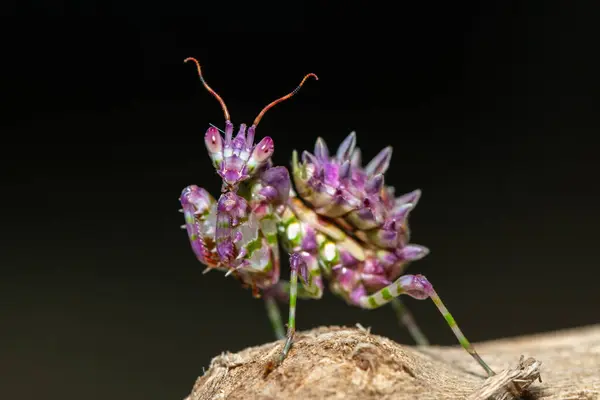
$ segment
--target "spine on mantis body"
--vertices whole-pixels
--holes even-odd
[[[395,188],[385,185],[383,176],[389,165],[392,152],[391,147],[384,148],[365,168],[361,163],[361,152],[356,146],[356,136],[353,131],[341,144],[334,155],[330,156],[328,147],[322,138],[317,139],[314,154],[304,151],[300,162],[296,151],[292,157],[292,174],[298,198],[303,200],[291,199],[290,206],[301,219],[322,233],[320,263],[330,271],[333,278],[331,289],[352,304],[363,308],[366,296],[392,284],[404,271],[409,262],[418,260],[429,253],[426,247],[410,243],[410,234],[408,220],[409,214],[416,206],[421,194],[420,189],[394,198]]]
[[[416,190],[395,198],[395,187],[384,185],[384,175],[389,166],[392,154],[392,146],[386,147],[363,168],[361,161],[361,151],[356,146],[356,134],[352,131],[341,144],[334,155],[330,156],[328,147],[322,137],[316,140],[314,155],[305,150],[299,163],[297,152],[293,153],[292,172],[295,185],[299,195],[318,214],[335,220],[367,244],[380,248],[394,251],[399,258],[413,259],[418,252],[419,257],[427,255],[428,251],[424,246],[409,245],[410,234],[408,226],[408,214],[416,207],[421,195],[421,190]]]

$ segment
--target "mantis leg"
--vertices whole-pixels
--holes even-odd
[[[265,294],[264,298],[266,310],[277,340],[281,339],[285,337],[285,332],[280,311],[276,299],[276,293],[272,290],[268,290]],[[274,272],[274,276],[279,279],[280,262],[279,247],[276,238],[276,231],[274,227],[270,228],[272,224],[267,224],[263,223],[262,230],[268,241],[272,256],[272,267]]]
[[[277,304],[275,297],[270,295],[265,295],[264,299],[265,303],[266,310],[277,340],[285,338],[285,332],[282,320],[280,311]]]
[[[390,302],[395,298],[401,295],[405,294],[417,299],[423,299],[430,298],[434,303],[447,322],[461,345],[483,368],[489,376],[495,375],[494,371],[486,364],[476,351],[472,345],[461,331],[453,317],[445,306],[429,281],[423,275],[405,275],[400,277],[393,283],[387,286],[373,294],[361,297],[359,301],[360,306],[367,309],[372,309],[380,307]]]
[[[264,296],[266,310],[277,340],[282,339],[286,337],[281,315],[277,302],[277,300],[289,302],[290,282],[288,281],[281,280],[272,291]],[[317,299],[321,297],[323,292],[323,287],[322,277],[314,275],[314,282],[308,286],[301,284],[297,286],[297,299]],[[314,274],[312,270],[310,274]]]
[[[322,297],[324,288],[321,271],[316,257],[305,251],[292,253],[290,257],[290,262],[291,274],[289,284],[285,289],[289,292],[289,313],[286,340],[284,347],[277,362],[277,365],[281,364],[287,355],[292,345],[296,327],[296,303],[300,293],[302,298],[309,298],[318,299]],[[301,279],[301,285],[299,285],[298,279],[299,275]]]
[[[429,345],[429,341],[419,327],[410,311],[406,306],[399,298],[396,297],[392,299],[391,304],[396,314],[398,322],[406,328],[409,332],[416,344],[420,346],[424,346]]]

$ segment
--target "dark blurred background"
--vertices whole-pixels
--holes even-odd
[[[293,89],[308,71],[318,74],[292,99],[267,112],[257,132],[258,139],[269,134],[275,141],[275,163],[288,166],[292,149],[311,149],[320,134],[333,149],[354,129],[366,160],[391,143],[395,152],[386,179],[402,193],[421,187],[424,196],[411,218],[414,242],[430,247],[431,254],[408,270],[428,276],[470,340],[478,341],[598,323],[598,226],[600,222],[597,149],[599,90],[596,23],[599,7],[571,2],[409,2],[390,5],[368,3],[197,2],[167,3],[83,1],[79,3],[39,1],[2,5],[2,179],[0,379],[4,398],[90,399],[183,399],[214,355],[273,340],[263,304],[235,281],[216,272],[204,275],[189,246],[178,201],[181,189],[194,182],[217,194],[220,186],[204,148],[203,136],[209,123],[224,125],[219,103],[202,88],[193,65],[183,63],[184,57],[198,57],[208,82],[226,101],[235,123],[250,123],[263,106]],[[359,323],[402,343],[413,343],[407,333],[398,326],[390,306],[370,312],[352,308],[328,293],[321,301],[300,301],[297,328]],[[431,301],[405,300],[434,344],[456,345],[455,339]]]

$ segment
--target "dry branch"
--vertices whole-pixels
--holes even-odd
[[[515,399],[514,390],[524,399],[563,400],[600,399],[600,325],[577,329],[478,343],[476,349],[498,374],[487,379],[480,367],[461,347],[409,347],[356,328],[325,327],[298,333],[296,341],[284,363],[267,377],[263,375],[267,363],[277,355],[284,344],[280,341],[246,349],[238,353],[225,353],[213,359],[209,369],[197,380],[191,393],[185,400],[242,399],[298,399],[303,400],[326,399],[395,399],[427,399],[504,400]]]

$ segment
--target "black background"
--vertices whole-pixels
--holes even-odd
[[[292,99],[270,110],[261,123],[256,137],[271,136],[275,142],[275,163],[288,166],[292,149],[311,149],[320,134],[333,149],[353,129],[367,161],[389,143],[395,150],[386,179],[402,193],[421,187],[424,196],[411,217],[414,242],[430,247],[431,254],[409,268],[428,276],[470,340],[475,341],[597,323],[599,305],[597,227],[600,222],[597,155],[598,115],[597,11],[573,2],[405,2],[390,6],[371,3],[237,3],[44,2],[4,5],[2,31],[2,247],[0,375],[6,398],[183,399],[213,355],[269,341],[273,338],[263,305],[233,280],[216,273],[203,274],[189,247],[177,198],[182,188],[194,182],[217,194],[220,187],[202,140],[209,123],[224,124],[219,104],[202,88],[193,65],[183,63],[184,57],[198,57],[209,84],[225,99],[235,124],[250,122],[265,104],[293,89],[308,71],[318,74]],[[369,311],[349,307],[328,293],[323,300],[299,302],[298,329],[335,324],[372,326],[372,331],[411,344],[408,334],[398,327],[390,307]],[[433,343],[453,345],[457,343],[431,301],[405,300]]]

